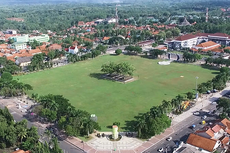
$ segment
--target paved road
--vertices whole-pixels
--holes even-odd
[[[172,153],[173,149],[176,145],[176,143],[181,141],[186,142],[187,138],[188,138],[189,134],[194,132],[195,131],[190,128],[194,123],[196,126],[195,130],[200,129],[204,126],[200,124],[202,120],[201,117],[202,116],[208,113],[203,112],[198,116],[192,115],[186,119],[186,120],[178,124],[173,127],[174,131],[169,137],[172,137],[172,141],[162,140],[144,152],[145,153],[159,153],[158,149],[160,148],[164,148],[164,152],[167,153]],[[207,118],[205,119],[207,123],[214,121],[216,118],[216,116],[214,115],[207,115]],[[204,108],[203,110],[214,110],[216,107],[216,105],[214,105],[210,104],[210,105]]]
[[[115,52],[115,50],[119,49],[124,50],[126,46],[117,46],[119,47],[114,47],[108,48],[106,52],[108,53],[106,54],[114,54]]]
[[[83,151],[79,148],[76,147],[69,143],[65,141],[59,141],[59,145],[64,152],[65,153],[83,153]],[[9,110],[12,115],[17,122],[22,120],[27,118],[24,117],[20,114],[16,112],[17,111],[9,108]],[[28,127],[35,126],[39,129],[38,130],[39,135],[43,134],[45,130],[45,128],[38,126],[38,124],[28,121]],[[1,105],[0,106],[2,108],[5,106]]]

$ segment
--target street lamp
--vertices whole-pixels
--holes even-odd
[[[199,77],[198,76],[194,77],[196,78],[196,101],[198,98],[197,85],[197,81]]]

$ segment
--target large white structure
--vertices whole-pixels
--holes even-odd
[[[117,125],[113,125],[112,129],[113,128],[112,138],[116,140],[117,138],[118,140],[118,126]]]
[[[49,36],[47,34],[43,34],[39,36],[35,36],[29,37],[29,35],[24,35],[20,36],[10,37],[10,39],[12,39],[16,42],[33,42],[35,40],[41,43],[44,42],[48,42],[49,40]]]
[[[41,43],[44,42],[48,42],[49,40],[49,36],[47,34],[43,34],[39,36],[37,36],[29,37],[29,42],[33,42],[35,40]]]
[[[223,33],[216,33],[212,34],[204,33],[199,33],[195,34],[188,34],[181,36],[177,37],[176,39],[169,42],[168,43],[168,49],[177,50],[183,49],[186,48],[190,48],[194,47],[199,44],[210,41],[214,42],[218,44],[226,46],[230,46],[230,35]]]

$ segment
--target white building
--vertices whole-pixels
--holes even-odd
[[[196,35],[188,34],[186,35],[184,35],[179,37],[172,41],[168,43],[168,48],[171,49],[180,49],[187,48],[191,48],[197,44],[197,39],[198,39]]]
[[[111,23],[116,23],[117,21],[117,19],[115,18],[109,18],[111,19],[107,19],[106,22],[110,24]]]
[[[17,32],[18,31],[9,29],[5,31],[7,32],[5,33],[10,34],[17,34]]]
[[[23,42],[16,42],[12,44],[11,43],[10,48],[17,50],[26,49],[27,48],[27,44]]]
[[[72,54],[77,54],[78,52],[78,48],[76,47],[69,47],[69,48],[68,52]]]

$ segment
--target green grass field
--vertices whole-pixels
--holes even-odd
[[[173,63],[167,66],[162,66],[157,64],[158,60],[148,59],[135,56],[124,56],[126,55],[116,56],[106,55],[89,60],[52,69],[16,77],[22,82],[31,84],[35,89],[28,94],[34,93],[38,93],[39,95],[43,95],[51,93],[64,95],[77,109],[81,109],[97,115],[98,119],[103,131],[110,130],[106,127],[116,121],[120,122],[123,127],[126,121],[134,120],[134,116],[147,111],[154,105],[160,104],[162,100],[170,100],[180,93],[182,94],[195,89],[195,77],[199,76],[198,83],[206,81],[214,77],[216,71],[202,68],[201,67],[188,64],[183,64]],[[101,65],[110,61],[117,62],[130,62],[136,69],[134,76],[137,80],[126,84],[100,79],[92,76],[97,76],[100,71]]]

